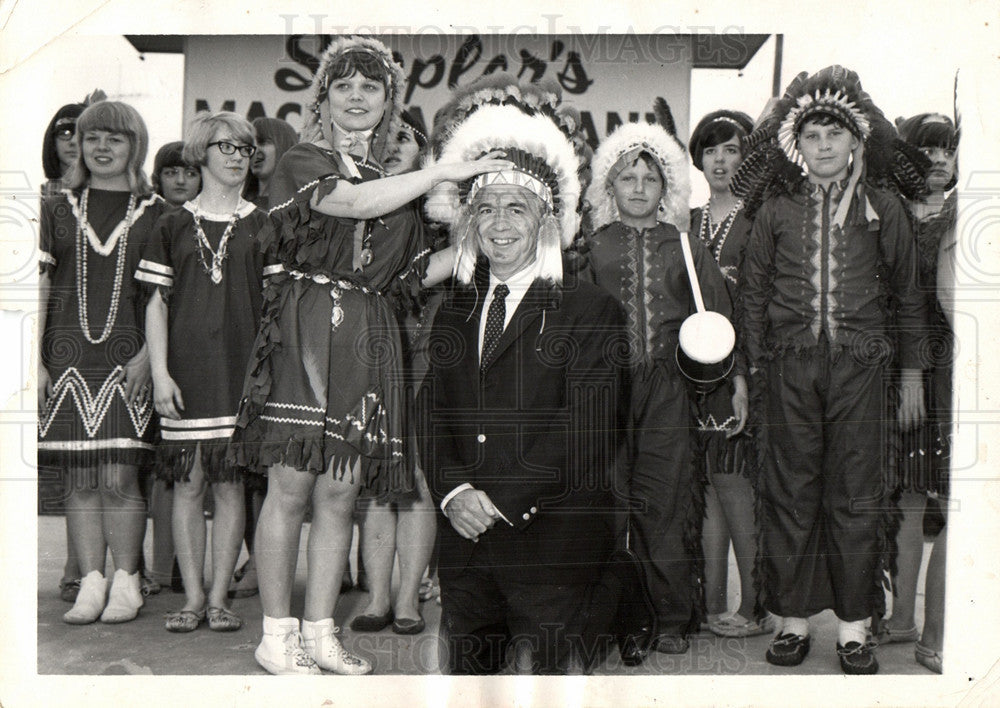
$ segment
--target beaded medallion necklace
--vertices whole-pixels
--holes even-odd
[[[100,336],[96,339],[91,336],[88,307],[88,287],[87,276],[88,242],[92,240],[89,233],[85,237],[85,231],[89,230],[88,212],[89,186],[83,190],[80,201],[80,208],[77,220],[77,233],[76,284],[79,322],[86,340],[92,344],[100,344],[107,340],[115,323],[119,307],[124,276],[125,257],[129,233],[131,228],[136,201],[135,194],[130,194],[122,233],[117,239],[112,236],[108,243],[98,249],[99,244],[93,247],[98,254],[107,257],[116,247],[118,251],[110,304],[106,321]]]
[[[200,205],[196,204],[193,215],[196,231],[196,241],[198,245],[199,260],[205,272],[209,274],[213,284],[220,284],[223,278],[222,265],[228,255],[228,243],[232,235],[235,224],[238,219],[239,203],[230,218],[223,234],[217,251],[212,249],[201,223]],[[205,256],[205,249],[212,255],[210,265]]]

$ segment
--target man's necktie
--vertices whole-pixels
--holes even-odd
[[[495,287],[494,296],[488,310],[480,366],[481,370],[485,370],[491,362],[503,330],[506,312],[505,299],[510,290],[506,284],[500,283]]]

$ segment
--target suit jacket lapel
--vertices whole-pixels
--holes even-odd
[[[510,322],[501,335],[492,359],[487,369],[492,368],[504,353],[523,333],[530,325],[540,317],[542,311],[548,307],[552,299],[547,287],[536,280],[531,285],[519,304],[512,317]],[[478,342],[478,328],[476,334]],[[483,306],[480,302],[480,311]]]

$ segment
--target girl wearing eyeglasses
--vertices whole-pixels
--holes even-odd
[[[152,369],[154,402],[161,419],[161,442],[157,448],[158,475],[174,483],[173,538],[187,599],[183,608],[166,616],[165,627],[170,632],[191,632],[206,619],[212,631],[236,631],[243,621],[229,609],[227,590],[241,544],[244,520],[243,484],[238,470],[225,462],[225,451],[234,423],[245,369],[257,329],[266,267],[257,239],[267,223],[266,215],[240,196],[255,148],[251,124],[232,112],[197,115],[185,144],[183,160],[201,168],[202,192],[178,209],[169,212],[160,220],[135,274],[147,295],[146,330]],[[206,486],[211,485],[215,502],[212,532],[212,583],[206,598],[203,575],[207,530],[202,510]]]
[[[125,622],[134,619],[142,605],[139,568],[146,516],[136,471],[151,461],[153,432],[149,363],[132,277],[152,228],[163,209],[162,200],[152,192],[141,167],[146,157],[148,138],[145,124],[136,110],[124,103],[101,101],[85,109],[76,121],[77,163],[67,179],[68,189],[42,202],[40,233],[40,360],[38,370],[38,463],[63,468],[67,482],[67,523],[82,578],[74,606],[62,618],[72,624]],[[115,572],[109,593],[104,575],[106,551],[110,545]]]

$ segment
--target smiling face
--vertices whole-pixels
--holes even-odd
[[[206,148],[205,161],[202,167],[202,178],[207,183],[213,181],[223,186],[230,187],[241,185],[247,177],[250,159],[242,155],[238,149],[228,155],[223,153],[218,144],[211,144]],[[211,143],[227,142],[237,146],[245,145],[242,140],[235,137],[227,127],[220,127],[213,135]]]
[[[361,72],[355,72],[352,76],[332,80],[328,89],[328,102],[331,119],[342,129],[353,131],[369,130],[377,126],[381,120],[386,108],[387,100],[386,89],[381,82],[365,77]]]
[[[853,152],[859,145],[858,138],[839,122],[816,121],[811,119],[804,122],[797,137],[798,149],[806,163],[810,181],[818,183],[829,183],[843,179],[847,176],[849,163]]]
[[[710,188],[714,192],[723,192],[728,191],[730,182],[737,168],[742,160],[742,155],[739,137],[733,136],[727,140],[714,146],[704,148],[702,152],[702,165],[704,174]]]
[[[172,205],[181,205],[195,197],[201,189],[201,175],[199,170],[188,166],[179,165],[161,168],[158,178],[164,199]]]
[[[115,179],[127,175],[128,163],[131,151],[131,142],[126,134],[101,130],[90,130],[84,134],[81,140],[84,162],[91,174],[92,179],[105,180]]]
[[[649,228],[656,225],[656,216],[659,204],[664,192],[664,181],[658,170],[648,164],[641,155],[634,163],[620,172],[613,180],[610,187],[618,208],[620,219],[624,224],[637,228]]]
[[[411,129],[407,126],[403,126],[389,142],[387,146],[386,156],[382,163],[385,170],[389,175],[401,174],[417,168],[417,161],[420,151],[420,147]]]
[[[472,204],[475,228],[481,252],[489,259],[491,272],[499,279],[506,280],[523,269],[535,260],[540,226],[545,207],[542,201],[526,188],[514,185],[488,185],[477,192]]]

